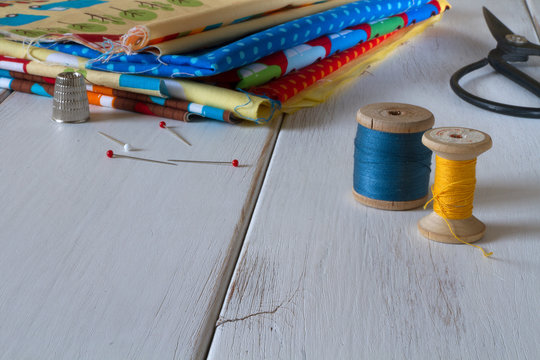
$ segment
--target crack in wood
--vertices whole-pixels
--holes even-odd
[[[226,323],[236,322],[239,321],[243,321],[249,318],[256,316],[267,314],[273,314],[277,312],[284,304],[283,302],[282,304],[278,305],[275,309],[267,311],[262,311],[251,314],[248,315],[243,317],[231,319],[225,319],[217,322],[216,324],[216,328]]]
[[[304,268],[299,279],[299,283],[296,289],[292,295],[288,299],[283,301],[272,310],[261,311],[237,318],[229,319],[218,320],[215,327],[216,329],[220,326],[226,323],[236,322],[243,321],[256,316],[267,314],[275,314],[279,309],[288,304],[291,303],[300,290],[302,283],[303,279],[305,279],[306,271],[306,263],[307,259],[305,257],[304,262]]]
[[[206,358],[210,349],[217,326],[215,324],[219,322],[219,313],[223,306],[226,300],[228,286],[235,270],[243,247],[245,239],[265,178],[281,128],[284,115],[280,115],[273,119],[274,123],[274,127],[271,131],[261,150],[261,155],[256,166],[244,205],[241,210],[241,214],[237,223],[234,228],[232,245],[229,247],[227,256],[225,258],[228,263],[221,268],[221,274],[218,278],[223,279],[215,283],[214,298],[214,303],[211,307],[213,313],[209,317],[213,321],[208,321],[204,326],[200,328],[197,334],[198,338],[202,339],[197,346],[196,354],[205,354],[201,357]]]

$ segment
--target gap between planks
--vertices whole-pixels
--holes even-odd
[[[536,41],[540,40],[540,24],[538,19],[536,15],[538,10],[540,10],[540,4],[535,4],[534,1],[536,0],[524,0],[524,4],[526,9],[527,9],[535,30],[536,34]]]
[[[221,268],[221,275],[214,290],[213,305],[209,307],[209,312],[206,320],[199,329],[197,334],[198,342],[195,346],[195,350],[191,357],[195,359],[206,359],[213,340],[217,322],[222,309],[231,280],[237,265],[238,259],[244,243],[262,187],[266,178],[266,174],[271,160],[273,156],[275,148],[285,115],[281,114],[271,121],[275,123],[261,126],[271,126],[273,129],[269,134],[261,151],[261,155],[255,165],[256,169],[248,191],[248,194],[241,211],[241,215],[235,226],[234,232],[228,250]],[[1,104],[5,99],[16,92],[8,90],[0,90],[0,106],[7,106]]]
[[[4,89],[0,89],[0,104],[9,96],[13,93],[12,91]]]
[[[215,301],[215,306],[212,307],[212,314],[208,317],[212,321],[208,321],[205,327],[201,329],[201,334],[210,334],[209,337],[201,342],[195,354],[202,355],[201,358],[207,358],[218,324],[219,316],[223,307],[230,283],[233,275],[238,265],[239,256],[243,247],[253,216],[259,197],[261,190],[266,179],[266,175],[275,150],[275,148],[286,114],[281,114],[276,119],[272,120],[277,122],[274,130],[263,148],[262,153],[267,155],[261,156],[257,165],[257,173],[254,177],[250,188],[248,198],[244,204],[241,217],[235,228],[235,234],[238,241],[232,241],[233,246],[229,250],[228,263],[224,266],[222,279],[219,283],[220,285],[216,292]]]

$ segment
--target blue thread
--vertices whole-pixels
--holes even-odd
[[[421,143],[423,132],[408,134],[387,133],[366,128],[358,124],[355,142],[353,188],[359,194],[372,199],[388,201],[409,201],[419,199],[427,195],[431,168],[431,151]]]
[[[272,119],[276,111],[281,110],[281,103],[264,95],[257,95],[251,94],[253,95],[270,101],[271,109],[270,115],[266,118],[261,117],[259,118],[250,118],[240,114],[237,110],[242,107],[249,105],[252,101],[250,94],[246,91],[242,89],[238,88],[236,90],[243,93],[247,96],[248,100],[247,102],[241,105],[236,105],[233,111],[236,115],[242,119],[250,120],[254,121],[258,124],[266,123]]]

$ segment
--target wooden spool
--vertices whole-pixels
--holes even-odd
[[[434,115],[428,110],[418,106],[400,103],[378,103],[370,104],[359,109],[357,113],[357,122],[361,125],[369,129],[389,133],[408,134],[422,132],[432,128],[434,121]],[[416,208],[424,204],[427,200],[427,196],[418,199],[407,201],[390,201],[374,199],[367,197],[356,192],[353,187],[353,194],[356,200],[368,206],[385,210],[406,210]]]
[[[492,141],[489,135],[483,132],[477,130],[464,128],[449,128],[438,128],[427,131],[423,136],[422,140],[423,144],[429,148],[440,157],[450,160],[458,161],[471,160],[475,158],[492,147]],[[447,224],[443,218],[433,211],[432,213],[419,220],[418,225],[418,229],[423,236],[429,239],[440,242],[449,243],[462,243],[453,236]],[[448,219],[456,235],[466,242],[474,242],[482,238],[487,227],[479,220],[474,216],[464,219]]]

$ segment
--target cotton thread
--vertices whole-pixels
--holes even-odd
[[[246,103],[238,105],[234,107],[233,112],[240,118],[250,120],[256,122],[257,124],[261,124],[266,123],[272,119],[276,111],[279,111],[281,108],[281,102],[277,101],[266,96],[258,95],[252,95],[268,100],[271,107],[269,116],[267,118],[261,117],[257,118],[253,118],[247,117],[239,113],[238,109],[240,109],[247,106],[253,102],[252,98],[248,92],[242,89],[237,88],[236,90],[240,92],[245,94],[248,99]]]
[[[145,26],[137,25],[129,30],[129,31],[120,38],[120,44],[124,52],[129,55],[134,53],[138,50],[146,46],[149,40],[149,31]]]
[[[358,124],[355,144],[353,186],[355,191],[359,194],[372,199],[387,201],[408,201],[420,199],[427,195],[428,189],[432,151],[421,143],[423,132],[411,133],[388,133],[370,129]]]
[[[41,45],[41,40],[45,38],[51,34],[45,34],[37,37],[29,41],[25,38],[22,42],[22,45],[25,51],[25,58],[41,63],[46,63],[46,62],[34,57],[32,54],[32,51],[34,47],[40,47]]]
[[[424,209],[433,201],[433,211],[440,216],[445,222],[454,238],[463,243],[474,247],[482,251],[483,255],[486,257],[492,256],[493,252],[486,252],[482,247],[465,241],[455,234],[449,220],[459,220],[468,218],[472,215],[474,194],[476,183],[476,159],[460,161],[449,160],[436,155],[436,165],[434,185],[432,187],[433,197],[425,204]]]

